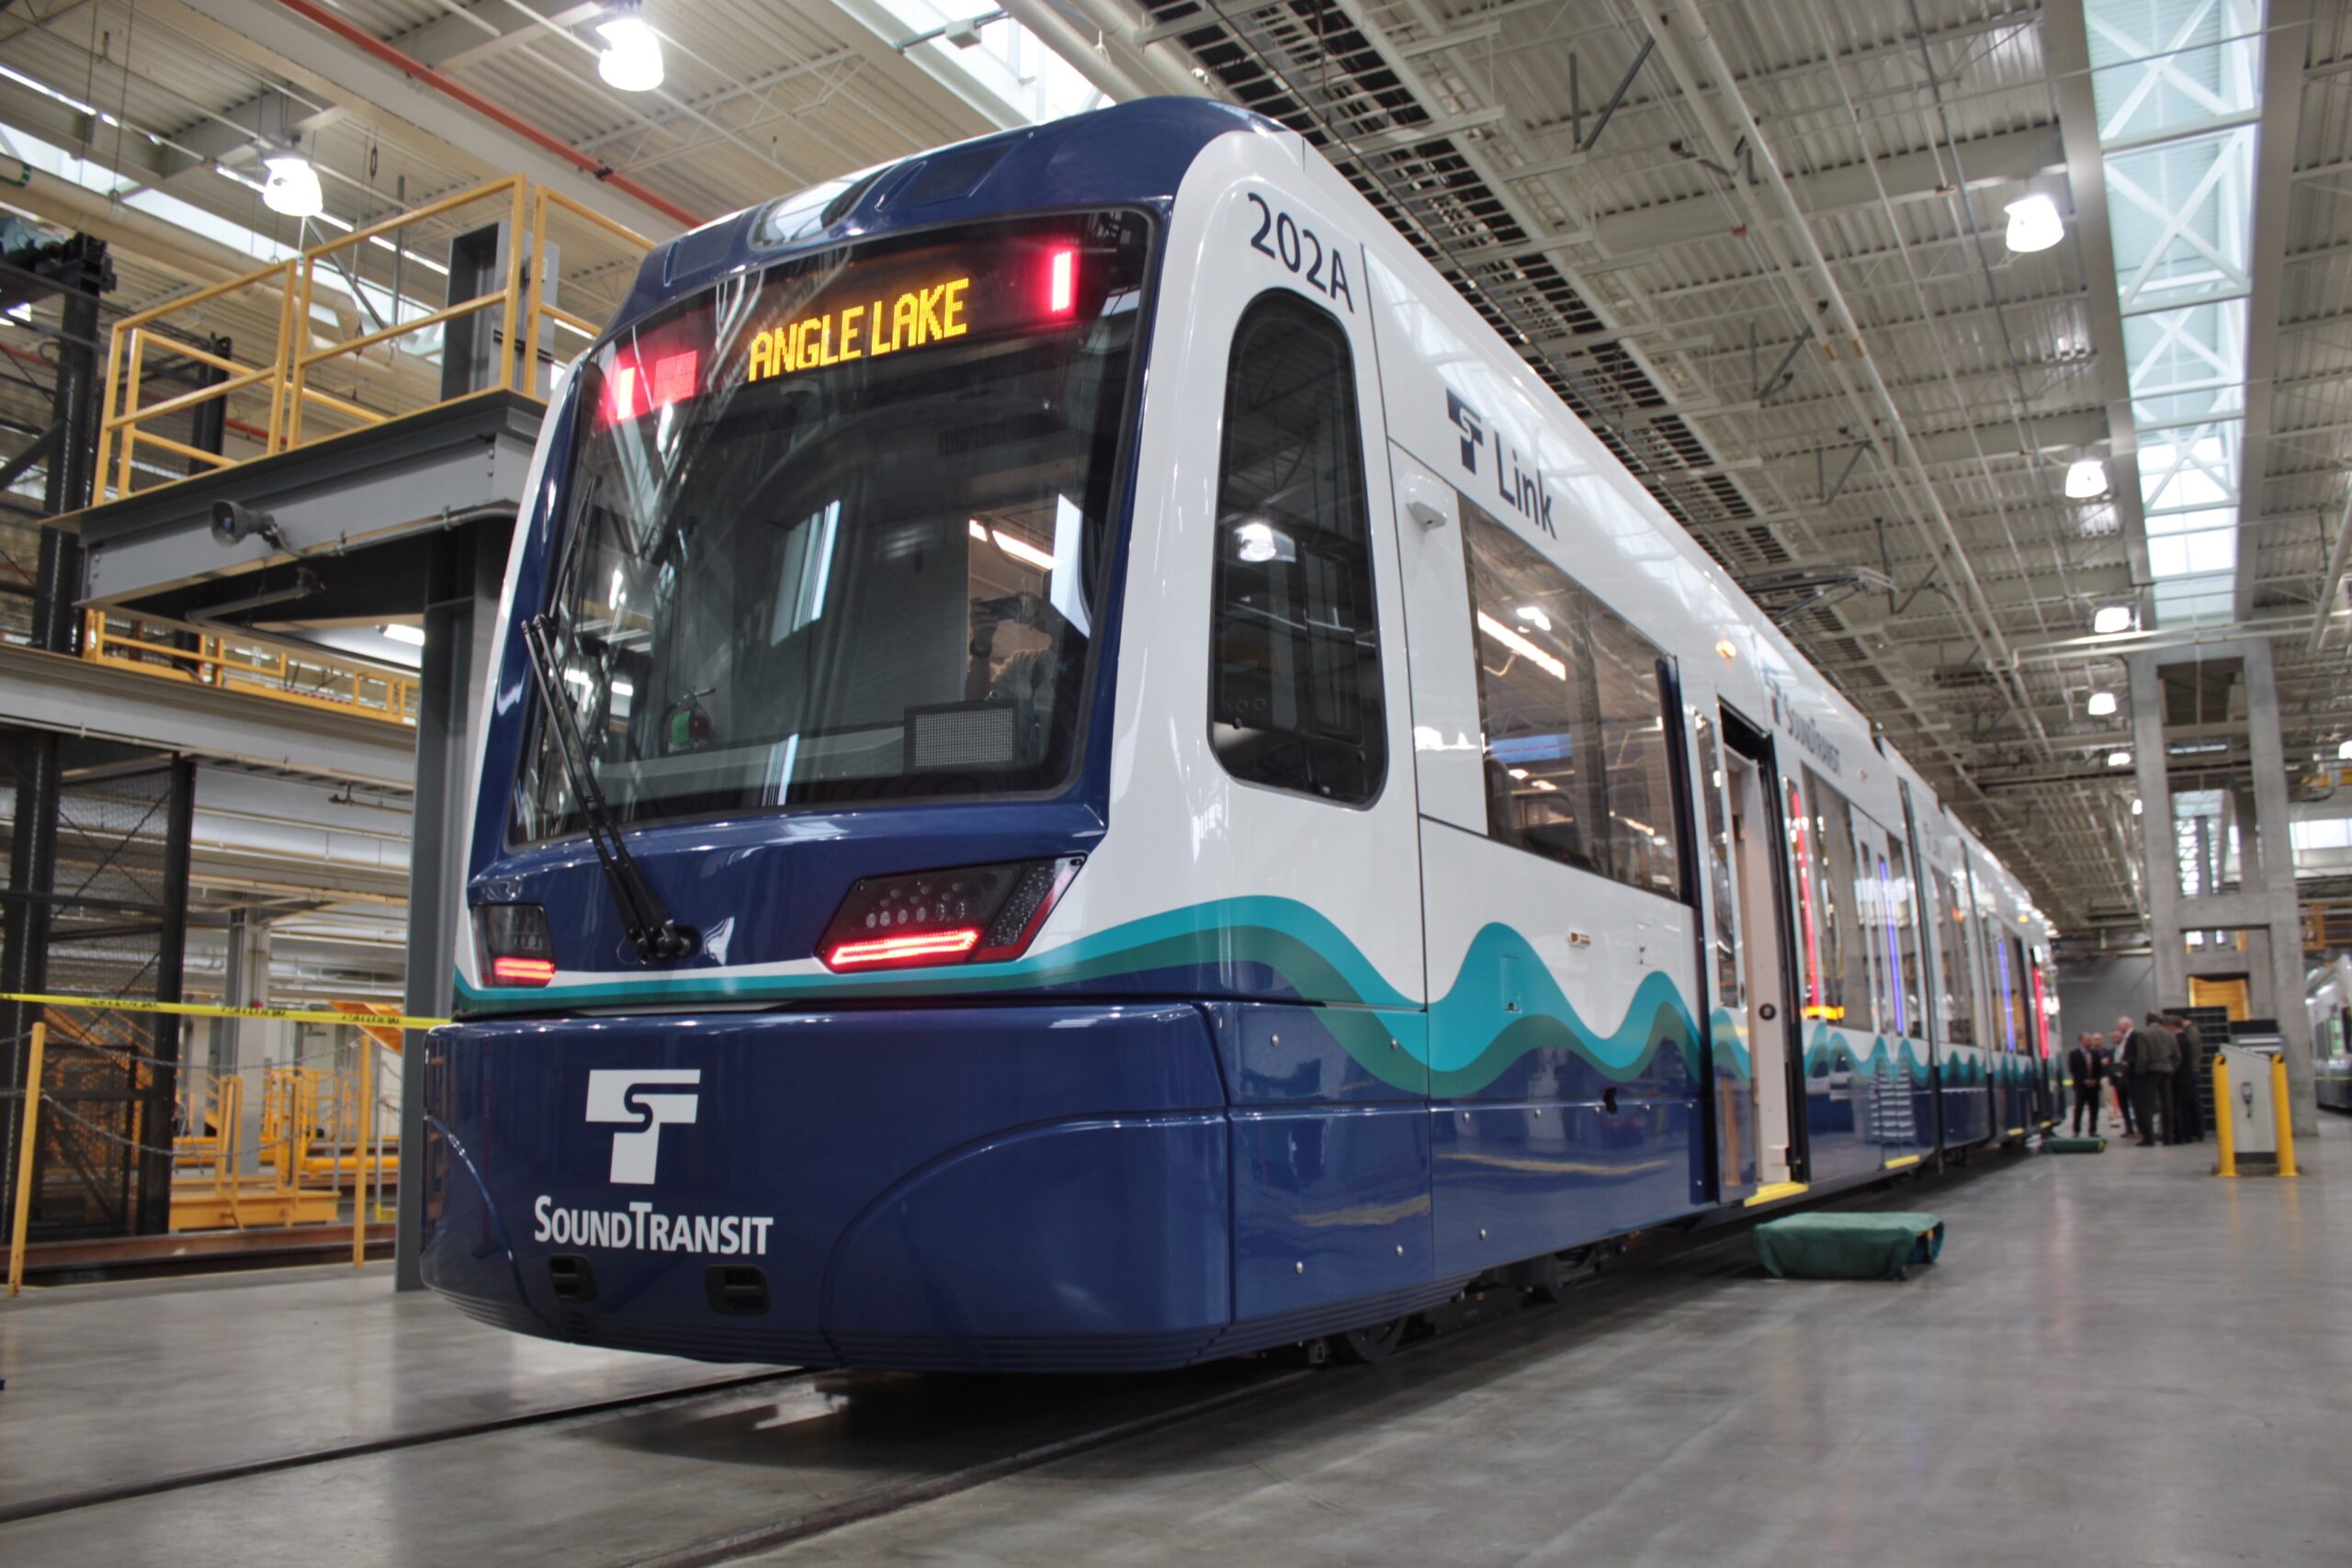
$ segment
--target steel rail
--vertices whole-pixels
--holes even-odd
[[[797,1370],[758,1373],[684,1388],[673,1388],[398,1434],[53,1495],[0,1506],[0,1525],[261,1475],[424,1447],[570,1419],[686,1402],[768,1383],[801,1380],[816,1374]]]

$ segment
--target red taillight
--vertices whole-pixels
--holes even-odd
[[[853,885],[816,947],[820,961],[831,970],[1007,961],[1023,953],[1083,860],[1071,856],[864,878]]]
[[[536,904],[490,904],[475,906],[473,912],[482,956],[486,959],[491,983],[503,986],[544,987],[551,983],[558,970],[551,936],[543,908]]]
[[[1054,315],[1069,314],[1074,308],[1076,301],[1076,274],[1077,254],[1074,248],[1063,247],[1053,250],[1049,255],[1047,276],[1048,313]]]
[[[955,930],[842,942],[831,948],[823,958],[828,966],[837,970],[857,967],[873,967],[962,956],[978,944],[982,933],[976,926]]]

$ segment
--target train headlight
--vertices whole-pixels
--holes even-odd
[[[491,984],[514,987],[543,987],[550,983],[558,970],[544,909],[537,904],[490,904],[475,906],[472,911]]]
[[[820,962],[834,972],[1009,960],[1023,954],[1084,860],[1080,855],[862,878],[854,884],[817,946]]]

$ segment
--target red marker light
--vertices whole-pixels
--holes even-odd
[[[662,357],[655,363],[652,379],[652,402],[655,407],[665,407],[693,396],[696,389],[699,355],[698,351],[690,350]]]
[[[1074,309],[1076,299],[1076,251],[1066,246],[1050,252],[1048,276],[1048,313],[1056,315],[1067,314]]]
[[[558,968],[552,960],[506,955],[492,958],[492,975],[494,981],[507,985],[543,987],[550,983]]]
[[[976,926],[951,930],[863,940],[837,944],[824,959],[829,967],[835,969],[910,964],[927,959],[960,956],[975,947],[983,933]]]

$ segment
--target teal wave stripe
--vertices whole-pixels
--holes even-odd
[[[1884,1035],[1874,1035],[1868,1052],[1859,1055],[1840,1032],[1816,1021],[1806,1049],[1804,1065],[1808,1077],[1819,1072],[1850,1071],[1874,1077],[1882,1066],[1906,1079],[1925,1083],[1930,1077],[1929,1066],[1910,1039],[1900,1036],[1893,1048]]]
[[[1615,1029],[1603,1034],[1588,1024],[1562,992],[1548,967],[1523,935],[1510,926],[1495,921],[1476,933],[1448,993],[1431,1007],[1431,1093],[1444,1099],[1473,1093],[1491,1083],[1520,1058],[1538,1049],[1566,1051],[1581,1057],[1614,1081],[1631,1080],[1647,1070],[1662,1049],[1679,1049],[1696,1076],[1696,1024],[1670,975],[1655,969],[1643,976]]]

